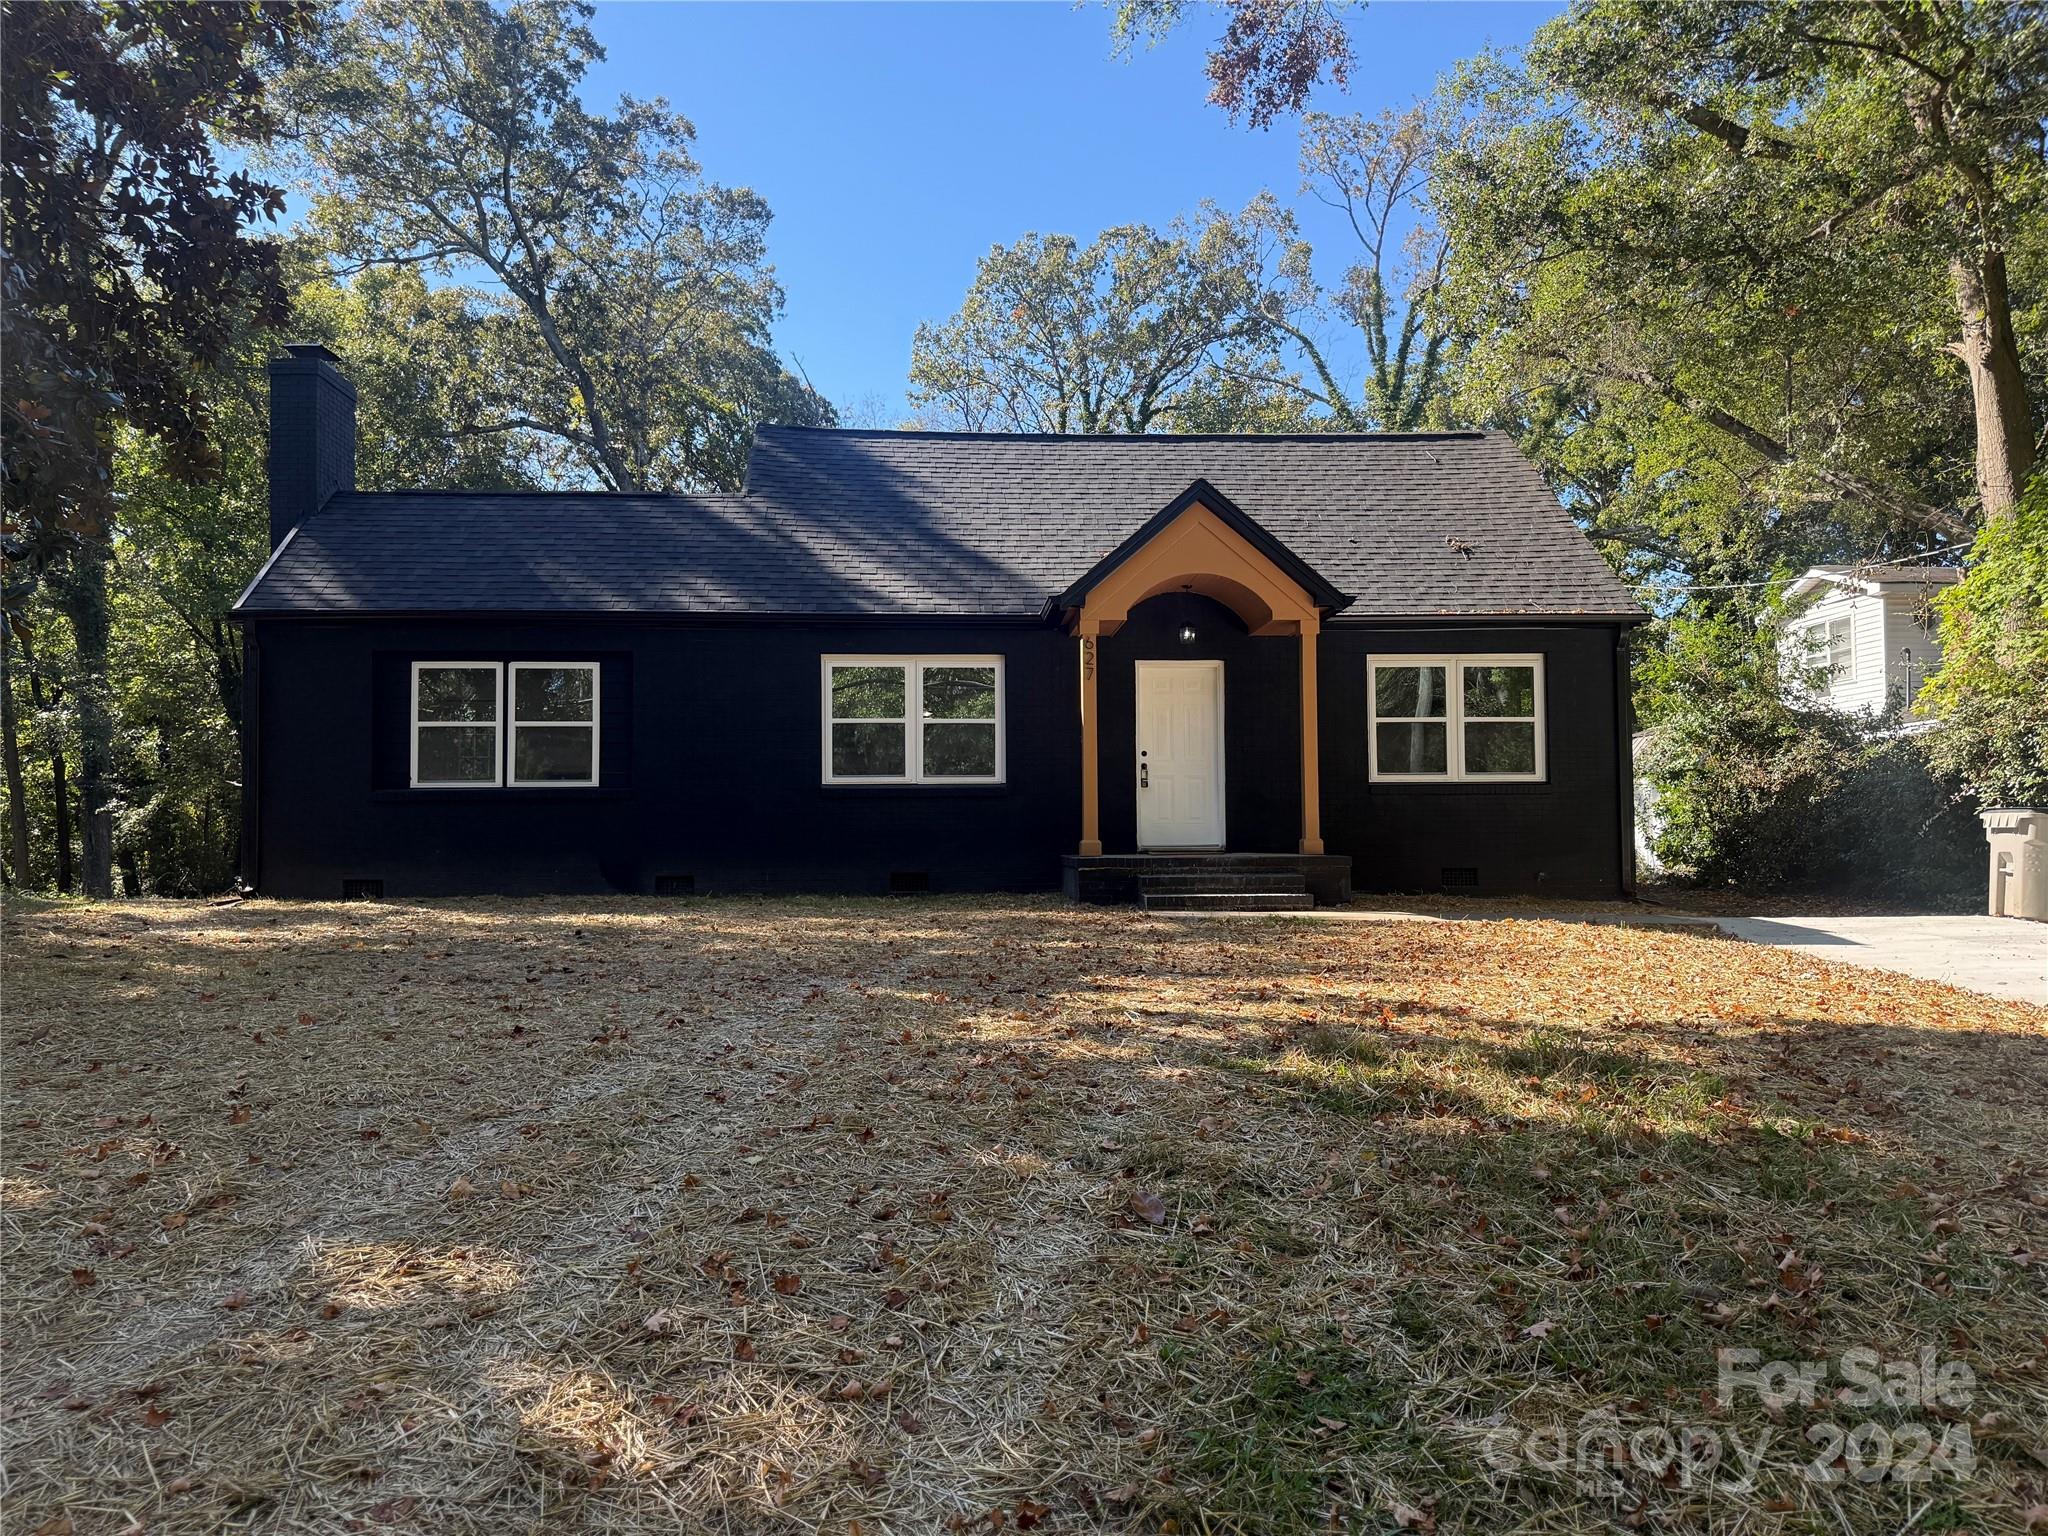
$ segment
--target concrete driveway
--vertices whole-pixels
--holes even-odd
[[[1515,904],[1442,910],[1360,904],[1302,912],[1247,914],[1191,913],[1162,914],[1189,919],[1239,915],[1293,920],[1426,921],[1545,920],[1618,924],[1699,932],[1717,929],[1731,938],[1777,946],[1844,963],[1917,976],[1992,995],[2048,1006],[2048,924],[1983,916],[1931,915],[1887,916],[1739,916],[1693,913],[1654,906],[1588,906],[1557,910]]]
[[[1735,938],[1766,943],[1840,962],[1909,974],[1993,995],[2048,1005],[2048,924],[1983,916],[1715,916],[1710,921]]]

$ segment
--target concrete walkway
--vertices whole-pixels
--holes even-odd
[[[1287,919],[1370,921],[1450,921],[1539,920],[1601,923],[1722,934],[1745,941],[1770,944],[1846,964],[1903,973],[2000,997],[2048,1005],[2048,924],[1983,916],[1931,915],[1895,916],[1739,916],[1698,914],[1645,905],[1553,910],[1507,904],[1456,910],[1423,910],[1355,905],[1304,912],[1260,914],[1159,914],[1185,917],[1250,916]]]

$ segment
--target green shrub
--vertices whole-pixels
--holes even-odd
[[[1950,904],[1971,898],[1981,880],[1983,837],[1958,783],[1935,777],[1914,738],[1899,734],[1900,710],[1882,716],[1847,714],[1791,697],[1780,674],[1775,616],[1730,612],[1670,625],[1665,648],[1642,669],[1658,720],[1640,767],[1655,792],[1661,824],[1652,847],[1664,865],[1704,883],[1768,890],[1842,891],[1886,899]]]
[[[2037,477],[2012,517],[1986,526],[1977,537],[1966,577],[1936,599],[1944,663],[1921,690],[1920,705],[1942,722],[1923,742],[1935,772],[1961,780],[1982,806],[2039,807],[2048,803],[2048,475]]]

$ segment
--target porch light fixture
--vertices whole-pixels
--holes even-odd
[[[1179,631],[1178,638],[1182,645],[1192,645],[1197,640],[1197,630],[1190,624],[1184,624]]]

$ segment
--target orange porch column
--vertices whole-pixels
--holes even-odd
[[[1081,673],[1080,686],[1082,824],[1077,853],[1082,857],[1101,856],[1102,850],[1099,829],[1099,764],[1097,686],[1096,680],[1099,622],[1083,619],[1080,627],[1079,654]]]
[[[1319,622],[1312,618],[1302,622],[1300,630],[1300,698],[1302,829],[1299,852],[1305,855],[1320,855],[1325,851],[1320,829],[1319,786],[1320,782],[1317,666]]]

